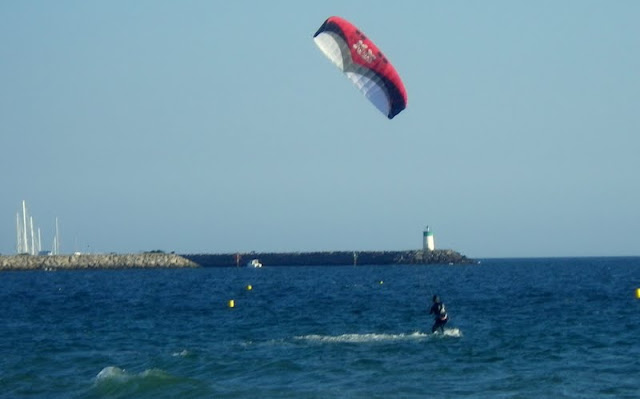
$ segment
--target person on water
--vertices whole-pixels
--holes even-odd
[[[434,294],[433,299],[433,305],[431,306],[430,313],[434,315],[434,324],[432,328],[432,333],[435,333],[439,328],[441,332],[444,332],[444,326],[448,321],[448,317],[445,306],[440,300],[438,296]]]

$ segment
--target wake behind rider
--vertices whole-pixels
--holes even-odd
[[[444,326],[448,321],[448,317],[445,306],[440,300],[438,296],[434,294],[433,299],[433,306],[432,304],[429,314],[434,314],[434,324],[432,328],[432,333],[435,333],[439,328],[441,332],[444,332]]]

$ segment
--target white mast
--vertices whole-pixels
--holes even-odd
[[[59,236],[58,219],[56,216],[55,223],[55,229],[54,248],[54,253],[55,255],[59,255],[59,247],[60,243]]]
[[[23,221],[22,227],[23,239],[23,248],[22,248],[24,253],[28,253],[29,251],[28,241],[27,234],[27,226],[26,205],[26,201],[24,200],[22,201]]]
[[[42,252],[41,239],[41,230],[38,226],[37,230],[38,234],[37,233],[38,239],[37,244],[37,250],[36,254],[40,254],[41,250]]]
[[[22,246],[21,242],[22,236],[20,226],[20,219],[19,212],[17,212],[16,215],[16,235],[17,233],[16,240],[16,250],[17,254],[21,254]]]
[[[31,216],[29,217],[30,223],[30,229],[31,245],[30,247],[32,256],[33,255],[35,255],[35,241],[34,236],[33,217]]]

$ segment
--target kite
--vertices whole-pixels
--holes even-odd
[[[314,35],[314,42],[324,54],[330,60],[337,66],[368,99],[378,110],[391,119],[407,107],[407,94],[403,83],[398,73],[391,63],[371,40],[354,25],[342,18],[334,16],[327,19]]]

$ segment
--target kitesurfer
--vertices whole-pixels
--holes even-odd
[[[444,332],[444,326],[448,321],[448,317],[445,306],[440,300],[440,299],[436,294],[433,297],[433,306],[432,304],[429,314],[434,314],[434,324],[432,328],[432,333],[435,333],[439,328],[441,332]]]

